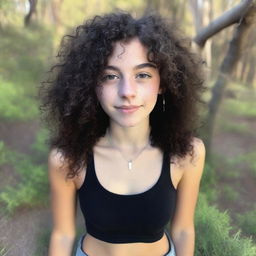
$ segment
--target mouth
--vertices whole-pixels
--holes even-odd
[[[121,112],[126,113],[132,113],[138,110],[141,106],[137,105],[124,105],[122,106],[117,106],[116,109]]]

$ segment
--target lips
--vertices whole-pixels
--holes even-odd
[[[136,111],[140,108],[140,106],[134,105],[127,105],[129,106],[124,105],[122,106],[115,107],[121,112],[126,113],[132,113]]]

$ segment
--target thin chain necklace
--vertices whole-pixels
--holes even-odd
[[[107,137],[110,145],[115,148],[115,149],[119,151],[119,152],[123,158],[127,163],[128,170],[131,171],[132,169],[133,162],[137,159],[144,150],[148,147],[149,143],[148,141],[147,144],[140,150],[136,153],[134,157],[128,160],[127,159],[124,155],[121,149],[115,145],[114,144],[111,137],[109,132],[108,131],[108,135]]]

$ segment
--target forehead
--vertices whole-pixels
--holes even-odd
[[[134,38],[130,40],[126,42],[127,41],[119,41],[114,44],[113,51],[108,60],[108,64],[112,64],[116,63],[116,64],[124,62],[130,63],[128,62],[135,62],[135,63],[143,61],[148,61],[147,55],[148,51],[146,47],[140,42],[138,38]]]

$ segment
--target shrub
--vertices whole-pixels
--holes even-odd
[[[7,254],[7,252],[5,248],[1,246],[0,247],[0,256],[6,256]]]
[[[255,209],[252,210],[242,214],[241,216],[240,213],[237,217],[238,224],[242,231],[245,235],[250,236],[252,237],[255,242],[256,240],[256,206]]]
[[[49,149],[47,143],[47,139],[49,138],[49,134],[48,130],[42,128],[37,132],[34,143],[31,145],[31,149],[35,150],[34,151],[34,159],[35,159],[40,162],[44,162],[45,163],[46,161]]]
[[[38,112],[36,104],[34,99],[30,96],[26,95],[22,87],[16,83],[5,81],[0,75],[0,92],[1,90],[0,99],[0,115],[1,119],[10,120],[30,120],[34,118],[38,115]]]
[[[20,179],[15,186],[11,186],[7,184],[2,190],[0,194],[0,203],[4,205],[3,210],[9,213],[13,213],[18,207],[23,206],[31,206],[40,205],[47,202],[47,196],[48,186],[46,166],[35,163],[26,155],[11,151],[6,150],[6,154],[9,162],[13,167],[16,173],[19,175]]]
[[[251,256],[256,255],[256,247],[249,238],[241,238],[239,231],[235,235],[231,235],[230,232],[232,229],[230,225],[230,219],[229,215],[225,212],[220,212],[217,208],[213,206],[209,206],[205,196],[200,194],[196,215],[196,245],[195,256]]]
[[[7,161],[7,156],[6,156],[7,154],[4,142],[2,141],[0,141],[0,166],[6,163]]]
[[[216,200],[218,195],[218,193],[215,188],[216,180],[216,176],[214,167],[208,162],[206,162],[205,165],[203,174],[201,182],[200,191],[204,193],[207,198],[208,201],[212,202]]]
[[[48,188],[47,186],[46,167],[42,165],[38,165],[32,164],[28,159],[24,159],[16,163],[15,171],[20,175],[21,179],[19,183],[14,186],[7,185],[0,194],[0,202],[4,203],[6,212],[12,213],[16,209],[21,206],[33,206],[41,204],[45,201]]]

